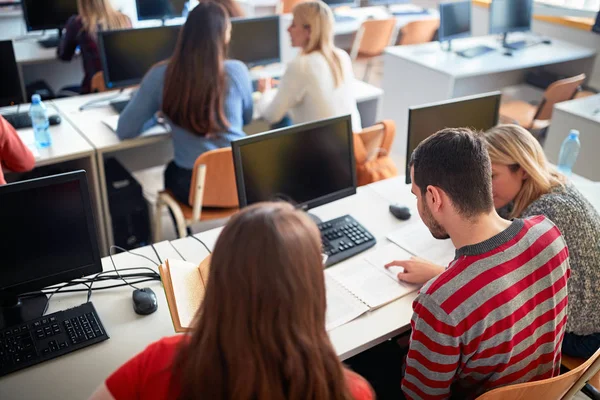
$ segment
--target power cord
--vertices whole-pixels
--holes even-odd
[[[182,260],[187,261],[174,245],[173,245],[171,241],[168,241],[171,246],[180,257]]]
[[[153,263],[154,265],[158,267],[160,265],[148,257],[138,253],[131,252],[119,246],[113,245],[111,245],[109,251],[109,257],[113,266],[114,270],[117,274],[121,280],[136,290],[141,290],[135,286],[128,283],[119,273],[117,269],[112,256],[113,256],[112,252],[114,248],[115,249],[129,253],[146,259]],[[101,274],[103,273],[99,273],[97,276]]]
[[[83,111],[89,108],[98,107],[97,103],[102,103],[104,102],[113,100],[119,97],[120,97],[124,90],[124,88],[121,88],[116,94],[109,96],[102,97],[98,99],[91,100],[88,102],[84,104],[79,107],[79,111]]]
[[[208,252],[209,254],[213,253],[211,251],[203,241],[192,235],[187,236],[190,237],[194,239],[203,245],[204,247]]]

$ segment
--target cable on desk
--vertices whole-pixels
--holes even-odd
[[[98,103],[102,103],[108,101],[113,100],[119,97],[120,97],[124,90],[122,87],[116,94],[110,96],[106,96],[98,99],[91,100],[88,102],[84,104],[79,107],[79,111],[83,111],[87,109],[92,107],[96,107]]]
[[[169,241],[169,243],[181,258],[182,260],[187,261],[174,245],[173,245],[171,241]]]
[[[203,245],[204,247],[208,252],[209,254],[213,253],[211,251],[204,242],[193,235],[189,235],[188,237],[190,237],[194,239]]]
[[[159,254],[154,246],[154,244],[150,244],[150,245],[154,251],[160,264],[163,264],[163,262],[159,255]]]
[[[117,249],[128,253],[134,255],[144,258],[148,260],[158,267],[159,265],[154,260],[150,259],[150,258],[138,253],[131,252],[119,246],[113,245],[109,247],[109,257],[113,266],[114,270],[117,274],[121,280],[136,290],[142,290],[133,285],[128,283],[120,274],[114,262],[112,253],[113,249]],[[97,275],[98,276],[102,274],[102,272]]]

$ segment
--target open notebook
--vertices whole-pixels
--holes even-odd
[[[455,258],[455,248],[451,240],[439,240],[434,238],[429,230],[423,222],[419,221],[413,221],[388,235],[387,238],[394,243],[406,250],[413,255],[430,261],[445,267]]]
[[[143,132],[141,136],[148,136],[164,134],[170,132],[169,126],[165,124],[157,124]],[[114,115],[105,118],[101,121],[108,127],[114,132],[118,131],[117,130],[118,122],[120,115]]]

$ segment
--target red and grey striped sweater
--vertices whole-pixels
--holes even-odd
[[[524,220],[515,220],[506,230],[484,242],[458,249],[455,259],[443,273],[426,284],[421,290],[413,305],[412,332],[402,387],[407,398],[416,399],[474,398],[484,392],[500,386],[549,378],[559,373],[561,349],[567,318],[567,281],[570,273],[567,247],[557,227],[542,215]]]

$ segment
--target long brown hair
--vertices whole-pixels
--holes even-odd
[[[200,0],[199,3],[204,2],[214,2],[223,6],[228,14],[229,18],[236,18],[245,17],[244,13],[237,1],[233,0]]]
[[[224,110],[224,100],[226,92],[226,80],[224,66],[226,55],[226,32],[230,23],[225,9],[220,5],[213,2],[204,2],[197,5],[189,14],[187,20],[180,33],[176,47],[166,69],[163,97],[162,111],[173,123],[199,136],[218,133],[226,130],[229,126]]]
[[[180,399],[293,400],[318,399],[347,400],[352,398],[346,384],[344,371],[325,330],[326,297],[321,252],[320,234],[315,224],[303,213],[284,203],[263,203],[246,208],[231,219],[218,238],[212,257],[205,298],[195,320],[191,337],[180,349],[174,364],[174,375],[180,382],[181,390]]]
[[[84,30],[94,38],[96,37],[98,30],[110,30],[131,28],[131,23],[130,18],[114,9],[109,0],[77,0],[79,14],[82,20]]]

